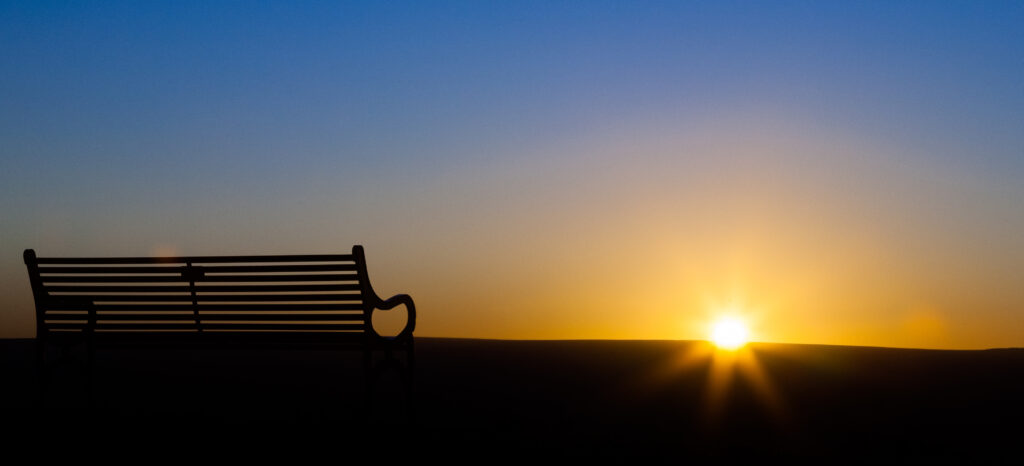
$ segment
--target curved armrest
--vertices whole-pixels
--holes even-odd
[[[389,310],[403,303],[407,310],[407,321],[405,326],[401,332],[392,339],[399,340],[411,338],[415,327],[416,319],[416,312],[414,303],[411,297],[406,294],[400,294],[391,297],[385,300],[380,300],[375,304],[374,309]],[[372,332],[380,338],[384,338],[376,334],[376,330]]]

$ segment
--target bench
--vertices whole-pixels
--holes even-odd
[[[47,345],[86,345],[89,380],[97,348],[133,348],[318,349],[363,351],[363,366],[369,374],[374,350],[385,350],[390,360],[393,351],[404,351],[408,374],[413,370],[413,333],[417,316],[412,298],[404,294],[381,300],[369,282],[363,247],[356,244],[349,255],[317,255],[77,258],[38,257],[32,248],[23,252],[36,307],[36,361],[45,385]],[[401,305],[407,308],[407,323],[396,336],[386,337],[377,333],[371,320],[375,310],[389,310]]]

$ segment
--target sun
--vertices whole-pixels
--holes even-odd
[[[748,330],[746,324],[740,319],[733,317],[723,317],[716,321],[712,327],[711,341],[718,347],[723,349],[734,350],[744,346],[748,340]]]

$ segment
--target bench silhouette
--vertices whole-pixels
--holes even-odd
[[[356,244],[349,255],[300,255],[165,257],[73,258],[37,257],[33,249],[23,252],[36,307],[36,361],[43,389],[48,374],[46,357],[48,345],[67,347],[84,344],[87,350],[87,365],[90,391],[96,349],[112,348],[152,348],[299,349],[362,350],[364,367],[369,377],[374,350],[385,350],[390,361],[394,350],[404,350],[408,373],[412,373],[416,312],[412,297],[402,294],[381,300],[370,285],[363,247]],[[388,310],[404,304],[408,318],[405,326],[395,337],[383,337],[373,328],[372,315],[376,310]]]

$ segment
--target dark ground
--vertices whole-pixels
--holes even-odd
[[[721,389],[711,389],[709,349],[706,343],[657,341],[502,341],[417,338],[415,382],[411,404],[398,371],[383,372],[368,404],[358,352],[146,350],[98,352],[91,403],[80,359],[53,368],[43,408],[36,407],[32,340],[0,340],[0,412],[7,430],[0,439],[0,451],[9,452],[46,443],[68,446],[74,455],[110,454],[125,445],[180,454],[204,451],[261,455],[263,451],[330,451],[336,457],[358,452],[387,457],[499,458],[540,454],[660,458],[666,461],[781,457],[822,462],[909,460],[919,462],[1020,461],[1024,448],[1024,350],[942,351],[806,345],[755,344],[749,347],[768,383],[758,383],[746,366],[732,366],[732,380]]]

